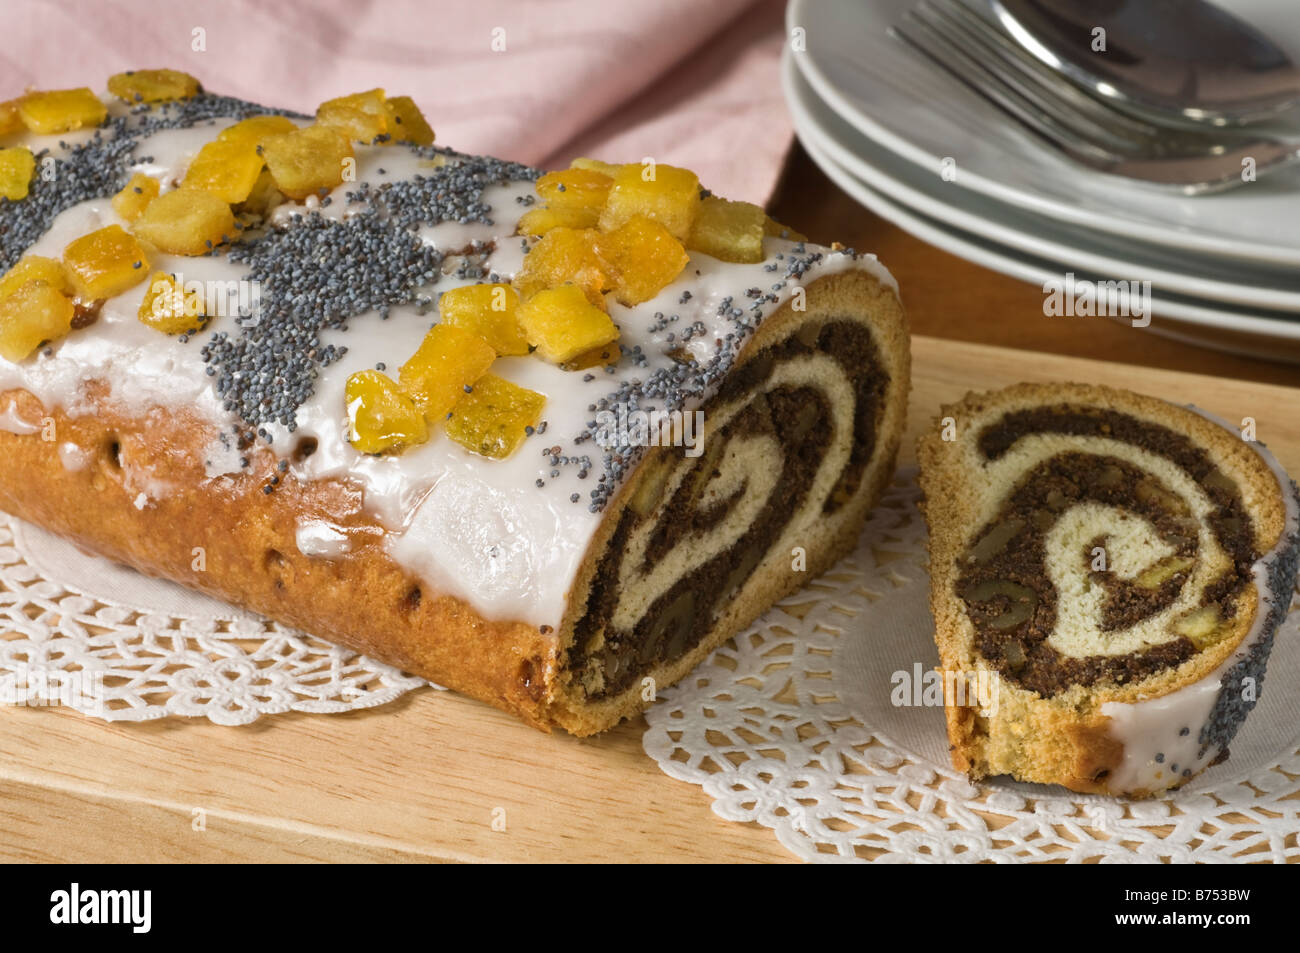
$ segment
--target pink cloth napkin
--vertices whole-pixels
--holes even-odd
[[[546,167],[564,167],[574,155],[590,155],[612,161],[654,160],[693,168],[708,187],[725,196],[762,202],[770,195],[792,134],[778,84],[778,59],[783,37],[781,0],[669,0],[632,4],[595,0],[429,2],[358,0],[178,0],[150,5],[104,1],[5,0],[5,27],[0,33],[0,99],[16,95],[26,88],[103,87],[108,75],[125,69],[167,66],[192,72],[211,90],[310,113],[322,99],[377,86],[415,98],[436,132],[439,143],[462,151],[488,153]]]

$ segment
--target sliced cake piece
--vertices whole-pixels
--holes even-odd
[[[1146,396],[1094,386],[1023,384],[947,406],[918,447],[930,540],[932,607],[944,677],[948,732],[954,765],[974,778],[1002,775],[1090,792],[1142,797],[1178,786],[1228,755],[1228,746],[1258,698],[1274,634],[1291,601],[1300,549],[1296,487],[1262,446],[1206,414]]]

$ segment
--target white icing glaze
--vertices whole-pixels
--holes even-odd
[[[1256,443],[1255,449],[1274,474],[1283,495],[1286,519],[1278,545],[1254,564],[1252,570],[1259,603],[1251,628],[1236,649],[1216,669],[1198,681],[1167,694],[1133,703],[1107,702],[1100,712],[1110,718],[1109,734],[1124,745],[1122,760],[1107,781],[1111,790],[1129,792],[1152,791],[1168,787],[1185,769],[1197,774],[1221,752],[1213,744],[1201,755],[1200,731],[1212,715],[1224,675],[1249,654],[1253,646],[1266,634],[1265,623],[1277,598],[1291,599],[1290,589],[1283,593],[1271,592],[1268,572],[1284,550],[1288,539],[1300,529],[1300,514],[1288,475],[1269,451]],[[1191,408],[1226,429],[1234,429],[1220,419],[1195,407]]]
[[[122,465],[124,489],[129,493],[136,493],[148,500],[157,500],[166,498],[177,489],[174,483],[159,476],[153,470],[137,465],[124,455],[119,455]],[[137,498],[137,508],[143,508]]]
[[[240,473],[241,468],[240,460],[246,453],[239,449],[235,441],[229,439],[224,441],[218,438],[213,438],[205,449],[204,460],[205,475],[209,480]]]
[[[320,371],[313,396],[298,409],[296,433],[268,424],[277,456],[292,459],[301,439],[315,439],[316,452],[293,464],[288,479],[345,479],[361,487],[366,511],[388,530],[384,544],[391,556],[436,591],[461,597],[487,618],[558,626],[571,584],[601,517],[588,509],[588,495],[599,469],[582,481],[575,466],[562,467],[554,479],[543,449],[560,443],[565,454],[587,454],[599,463],[601,447],[570,443],[594,415],[588,408],[628,379],[643,379],[673,361],[666,352],[682,345],[682,332],[699,321],[706,330],[685,345],[699,361],[708,361],[734,325],[718,313],[724,298],[747,310],[751,287],[767,292],[785,273],[764,270],[764,263],[736,266],[694,252],[682,276],[652,300],[631,309],[610,301],[611,318],[621,327],[623,348],[640,347],[648,362],[640,367],[625,357],[614,376],[592,368],[592,381],[532,358],[499,359],[492,372],[545,395],[546,434],[532,436],[508,460],[494,461],[469,453],[441,433],[398,456],[362,456],[348,443],[344,391],[348,376],[383,362],[393,376],[437,320],[436,308],[422,316],[414,305],[393,307],[385,321],[375,311],[349,318],[347,328],[322,331],[322,344],[347,345],[347,355]],[[154,406],[187,411],[227,432],[238,420],[223,409],[199,350],[210,332],[238,333],[237,316],[216,316],[203,333],[186,344],[148,328],[137,319],[143,284],[105,302],[97,321],[19,365],[0,359],[0,389],[22,387],[73,416],[96,410],[83,391],[88,380],[103,380],[126,413],[141,415]],[[419,229],[420,239],[449,255],[477,241],[497,243],[484,268],[508,280],[523,263],[523,240],[512,236],[533,185],[523,181],[484,190],[494,224],[448,222]],[[357,145],[357,180],[334,189],[328,202],[285,203],[273,215],[281,223],[312,209],[337,220],[355,210],[345,196],[366,181],[373,186],[433,171],[426,161],[405,149]],[[171,186],[190,159],[228,120],[157,133],[136,146],[136,169]],[[68,241],[107,224],[125,224],[105,199],[84,202],[63,212],[29,252],[58,258]],[[762,313],[771,314],[800,285],[851,268],[868,272],[897,293],[896,282],[875,259],[807,246],[824,256],[797,282],[791,279]],[[149,269],[181,273],[186,280],[236,281],[247,271],[224,256],[192,258],[158,255]],[[215,439],[205,450],[205,473],[214,481],[239,472],[239,452]],[[455,278],[453,259],[438,282],[422,290],[432,297],[473,280]],[[796,244],[768,237],[768,255],[789,255]],[[656,311],[680,317],[662,330],[650,330]],[[299,533],[299,548],[324,545],[318,532]],[[142,497],[157,499],[169,487],[139,485]]]
[[[300,520],[297,525],[295,535],[298,548],[303,555],[330,558],[336,558],[351,551],[351,542],[346,531],[331,523],[320,520]]]
[[[10,397],[3,411],[0,411],[0,430],[21,435],[35,434],[41,430],[41,425],[27,420],[21,416],[17,409],[15,400]]]
[[[179,184],[190,162],[203,146],[214,139],[225,128],[234,124],[235,120],[222,118],[185,128],[159,130],[138,144],[133,151],[133,170],[144,174],[159,181],[162,191],[168,191]]]
[[[93,454],[74,442],[67,441],[60,444],[59,449],[60,460],[65,469],[72,472],[78,472],[87,468],[93,459]]]

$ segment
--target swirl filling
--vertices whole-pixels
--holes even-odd
[[[959,565],[957,589],[975,629],[975,648],[1005,679],[1048,698],[1076,685],[1135,682],[1181,664],[1227,635],[1257,558],[1253,524],[1237,485],[1214,464],[1207,452],[1181,433],[1118,411],[1061,404],[1008,413],[979,433],[977,445],[991,476],[1008,472],[1012,485],[993,518],[977,530]]]
[[[703,453],[692,460],[673,450],[646,461],[646,473],[622,512],[594,573],[585,613],[577,623],[568,662],[588,698],[599,699],[625,692],[646,672],[691,650],[705,638],[791,523],[838,511],[858,493],[874,453],[889,380],[868,326],[851,319],[826,319],[809,323],[733,370],[704,407],[706,432]]]

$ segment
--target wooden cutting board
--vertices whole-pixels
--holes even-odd
[[[641,751],[639,721],[592,740],[541,734],[486,706],[450,693],[425,690],[376,710],[339,715],[280,714],[239,729],[175,718],[139,725],[106,724],[64,710],[0,708],[0,860],[15,861],[526,861],[792,861],[767,828],[724,821],[713,814],[703,790],[669,778]],[[942,404],[972,389],[991,388],[1022,380],[1073,380],[1127,387],[1208,409],[1232,421],[1255,417],[1259,435],[1292,473],[1300,473],[1300,390],[920,337],[914,339],[914,386],[903,462],[911,462],[913,440]],[[505,831],[492,829],[499,807],[505,809]],[[195,830],[195,811],[203,811],[205,830]]]

